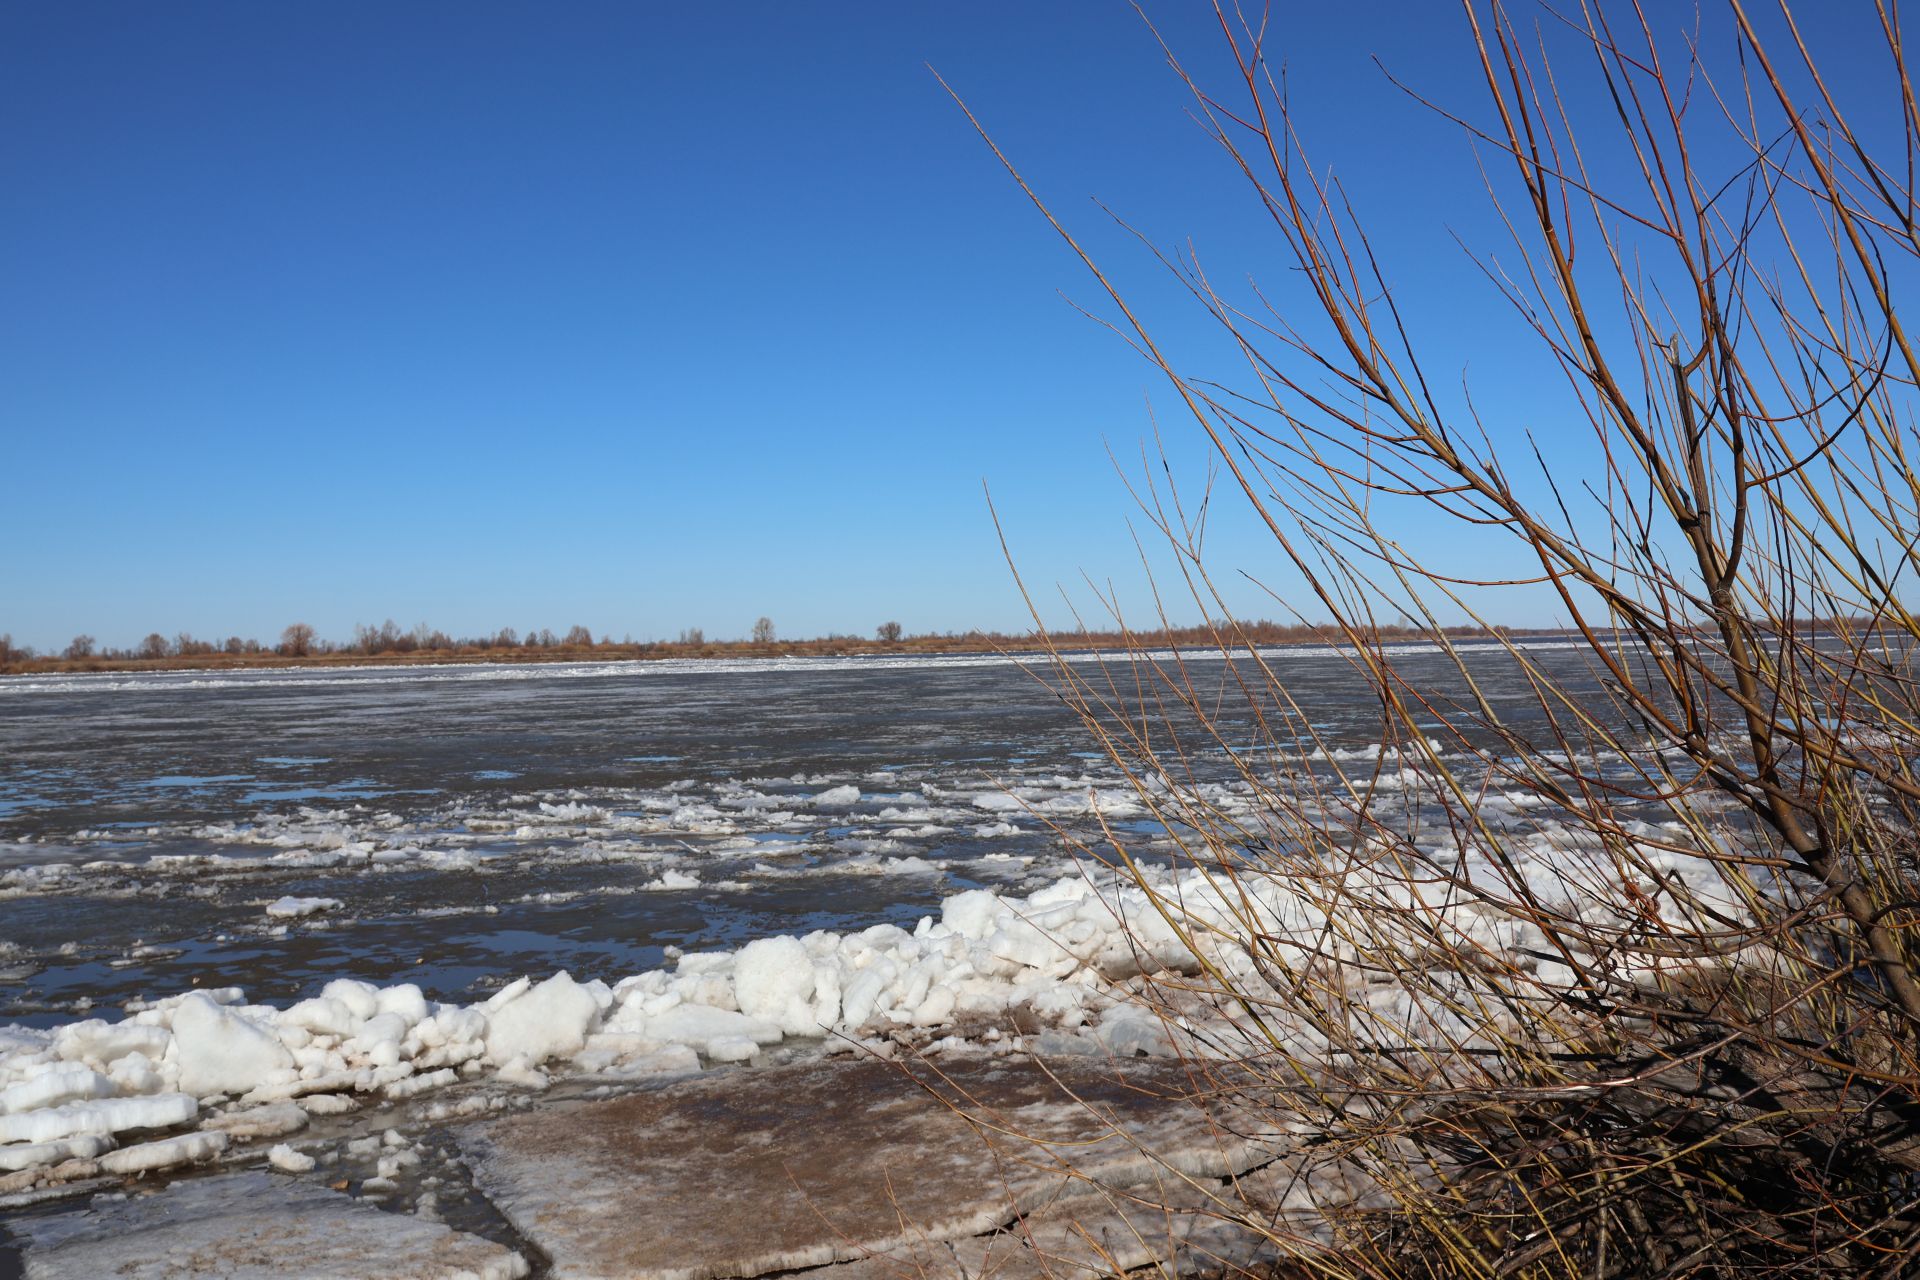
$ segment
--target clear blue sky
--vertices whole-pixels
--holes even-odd
[[[1137,576],[1126,528],[1129,505],[1103,450],[1134,451],[1164,390],[1139,360],[1060,297],[1095,300],[1090,281],[1016,191],[926,68],[930,62],[962,93],[1038,187],[1126,278],[1179,351],[1201,323],[1090,202],[1097,196],[1163,242],[1193,240],[1228,273],[1282,269],[1241,188],[1186,115],[1187,101],[1132,8],[1120,3],[889,3],[840,4],[10,4],[0,9],[0,458],[5,468],[0,630],[44,649],[83,631],[120,646],[150,631],[271,637],[297,618],[332,636],[390,617],[462,633],[584,623],[600,634],[741,636],[764,613],[787,635],[862,631],[895,617],[911,631],[1025,626],[980,490],[987,480],[1032,582]],[[1465,367],[1497,310],[1447,231],[1488,236],[1465,141],[1385,85],[1369,55],[1451,101],[1476,102],[1460,17],[1451,4],[1298,5],[1281,41],[1320,153],[1335,160],[1395,248],[1395,278],[1438,324],[1441,362]],[[1205,63],[1219,40],[1202,5],[1151,5],[1170,40]],[[1223,517],[1216,546],[1225,567],[1267,573],[1278,560],[1237,522]]]

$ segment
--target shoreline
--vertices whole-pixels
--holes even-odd
[[[532,666],[557,664],[812,658],[877,658],[1126,653],[1183,649],[1220,650],[1212,635],[1195,629],[1124,636],[1112,635],[1037,637],[922,637],[893,642],[832,638],[764,643],[745,641],[688,645],[666,642],[537,648],[500,648],[368,653],[347,650],[321,654],[205,654],[157,658],[31,658],[0,665],[0,681],[9,677],[119,673],[226,672],[342,668],[481,665]],[[1475,627],[1438,631],[1386,631],[1375,637],[1382,644],[1424,643],[1438,640],[1551,639],[1578,635],[1561,628],[1502,628],[1497,632]],[[1346,637],[1333,628],[1282,635],[1262,634],[1253,630],[1233,639],[1234,650],[1345,644]]]

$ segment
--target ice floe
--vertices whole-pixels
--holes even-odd
[[[293,919],[310,916],[339,908],[343,904],[336,898],[284,896],[265,906],[265,915],[277,919]]]
[[[390,1213],[308,1181],[274,1177],[263,1172],[243,1172],[181,1182],[152,1195],[134,1198],[101,1196],[88,1205],[57,1214],[24,1218],[10,1225],[26,1246],[26,1275],[35,1280],[94,1280],[107,1275],[129,1280],[161,1280],[182,1276],[243,1276],[258,1280],[306,1280],[318,1276],[408,1276],[420,1280],[514,1280],[529,1273],[528,1261],[504,1246],[413,1215]]]
[[[928,873],[948,858],[928,856],[964,842],[1022,837],[1049,842],[1056,824],[1137,818],[1147,814],[1138,796],[1111,771],[1024,769],[1005,779],[1006,790],[980,792],[963,771],[942,771],[913,791],[869,792],[849,781],[799,774],[783,778],[680,780],[657,786],[574,788],[510,795],[420,799],[406,805],[271,805],[241,816],[133,828],[76,828],[34,848],[19,863],[0,861],[0,899],[56,894],[172,892],[168,885],[192,880],[194,893],[212,893],[210,874],[227,884],[297,881],[304,888],[323,872],[328,893],[284,893],[259,905],[270,925],[337,926],[354,908],[350,877],[422,873],[466,875],[623,863],[653,871],[652,889],[690,888],[689,876],[715,883],[754,869],[750,856],[779,850],[806,855],[807,866],[777,873],[872,873],[872,856],[887,853],[912,861],[900,869]],[[1243,784],[1211,786],[1209,795],[1225,813],[1245,810],[1249,795]]]

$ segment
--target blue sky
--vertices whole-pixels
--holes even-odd
[[[334,637],[389,617],[463,633],[581,623],[613,636],[742,635],[764,613],[787,635],[1026,625],[981,492],[988,481],[1030,584],[1139,578],[1127,528],[1130,504],[1104,452],[1135,453],[1164,390],[1139,359],[1060,296],[1095,302],[1091,282],[1006,178],[926,67],[939,68],[1043,193],[1116,271],[1177,352],[1204,351],[1204,324],[1094,204],[1097,197],[1167,244],[1187,239],[1228,274],[1283,269],[1243,190],[1204,138],[1146,29],[1127,4],[673,4],[26,5],[0,8],[0,453],[6,460],[0,630],[44,648],[84,631],[119,646],[150,632],[271,637],[297,618]],[[1393,247],[1395,280],[1432,326],[1442,366],[1490,368],[1475,344],[1502,321],[1448,230],[1490,237],[1465,141],[1384,84],[1371,54],[1447,101],[1475,103],[1463,28],[1452,5],[1414,3],[1311,6],[1280,25],[1304,118]],[[1223,511],[1214,542],[1220,565],[1295,586],[1244,520]],[[1204,64],[1218,53],[1209,12],[1182,3],[1149,7],[1172,43]],[[1179,431],[1174,459],[1192,476],[1205,456]],[[1490,393],[1494,409],[1527,393],[1523,378]],[[1248,612],[1281,614],[1245,590]]]

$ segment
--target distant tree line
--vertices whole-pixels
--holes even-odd
[[[391,619],[377,626],[357,625],[350,640],[334,641],[320,637],[309,623],[293,623],[284,629],[275,645],[239,636],[206,640],[183,631],[171,637],[154,631],[130,648],[103,647],[91,634],[76,635],[63,650],[42,652],[12,643],[11,635],[0,635],[0,666],[43,659],[114,662],[147,661],[220,656],[241,657],[271,655],[286,657],[404,654],[423,652],[453,653],[505,649],[588,650],[614,643],[609,636],[596,640],[587,627],[576,625],[559,635],[549,628],[528,631],[524,639],[511,627],[485,636],[456,638],[423,623],[405,631]]]
[[[406,630],[390,619],[378,625],[358,624],[349,639],[329,640],[304,621],[288,625],[272,645],[250,638],[201,639],[183,631],[172,636],[153,631],[132,648],[103,647],[92,635],[77,635],[64,649],[39,653],[0,633],[0,669],[70,665],[82,669],[131,664],[186,662],[190,665],[228,665],[249,660],[392,658],[417,657],[432,660],[564,659],[569,656],[637,658],[725,653],[840,654],[873,650],[876,645],[916,652],[1031,650],[1039,639],[1038,634],[972,630],[908,634],[898,620],[882,622],[868,636],[834,632],[808,639],[778,641],[773,619],[763,615],[753,622],[745,639],[710,641],[701,627],[682,628],[672,640],[644,641],[594,634],[579,624],[559,633],[544,627],[522,633],[509,626],[487,634],[457,637],[423,623]],[[1140,631],[1078,629],[1052,632],[1048,638],[1055,647],[1100,649],[1213,646],[1221,642],[1257,646],[1338,640],[1341,633],[1328,626],[1260,620]],[[1386,625],[1371,630],[1374,640],[1417,639],[1434,633],[1422,628]],[[1496,634],[1482,627],[1453,627],[1445,632],[1459,639]],[[1829,625],[1825,620],[1800,625]]]
[[[300,657],[340,654],[371,656],[390,654],[484,652],[508,650],[590,650],[615,643],[609,635],[596,640],[589,628],[577,624],[558,635],[550,628],[529,629],[524,636],[513,627],[505,627],[486,635],[456,637],[422,622],[404,631],[393,619],[378,625],[357,624],[350,640],[335,642],[320,638],[309,624],[295,622],[284,630],[274,651],[283,656]]]
[[[202,639],[183,631],[171,637],[153,631],[132,648],[102,647],[91,634],[77,635],[61,652],[41,654],[28,647],[14,645],[9,635],[0,635],[0,665],[50,658],[72,661],[131,662],[221,656],[243,657],[267,655],[296,658],[310,657],[480,653],[503,651],[581,651],[609,648],[652,650],[664,647],[706,648],[710,644],[702,627],[683,628],[674,641],[636,643],[630,636],[616,643],[609,634],[596,639],[588,627],[576,624],[559,634],[550,628],[529,629],[524,635],[511,626],[477,636],[456,637],[423,622],[405,630],[390,618],[379,625],[357,624],[350,639],[336,641],[321,637],[311,625],[300,621],[286,626],[275,645],[233,635],[223,640]],[[763,615],[752,624],[748,643],[762,647],[776,642],[775,623]],[[901,624],[889,621],[875,630],[879,639],[891,643],[902,640]],[[847,642],[859,637],[830,633],[821,640]]]

